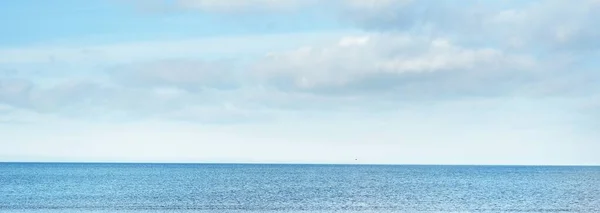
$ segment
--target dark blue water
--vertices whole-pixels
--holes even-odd
[[[190,164],[39,164],[9,163],[0,165],[0,212],[600,212],[600,167],[517,167],[499,166],[495,167],[479,166],[361,166],[339,165],[244,165]]]

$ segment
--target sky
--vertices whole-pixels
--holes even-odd
[[[600,31],[600,0],[512,0],[498,1],[476,0],[451,1],[414,0],[175,0],[0,0],[0,161],[87,162],[286,163],[565,165],[600,165]]]

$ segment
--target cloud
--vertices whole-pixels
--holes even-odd
[[[578,51],[596,49],[600,47],[597,41],[600,36],[600,30],[594,27],[595,23],[600,20],[600,6],[590,1],[578,1],[578,2],[559,0],[541,1],[529,4],[523,7],[506,9],[498,11],[494,14],[490,15],[482,20],[488,25],[486,30],[490,33],[496,33],[500,36],[507,38],[515,44],[527,47],[535,47],[535,45],[540,45],[551,50],[566,51]]]
[[[409,34],[394,34],[372,34],[365,37],[348,37],[340,39],[338,43],[326,46],[308,47],[286,52],[270,53],[264,59],[257,63],[253,70],[259,79],[286,89],[315,90],[321,92],[334,90],[338,91],[345,90],[349,92],[366,91],[412,93],[401,95],[416,96],[421,96],[431,92],[436,93],[455,93],[488,90],[494,90],[506,80],[517,80],[522,77],[527,78],[532,74],[528,70],[536,68],[535,58],[520,54],[513,54],[491,48],[473,48],[463,47],[443,38],[432,38],[413,36]]]
[[[253,22],[268,22],[267,18],[281,18],[280,23],[293,22],[287,30],[307,30],[309,23],[294,19],[316,14],[318,18],[328,18],[327,23],[311,30],[322,30],[325,25],[335,28],[327,32],[292,32],[285,34],[244,34],[245,30],[234,30],[238,35],[206,37],[93,44],[79,41],[64,44],[0,47],[0,131],[2,147],[0,155],[10,160],[53,160],[210,161],[215,159],[242,162],[353,162],[356,157],[368,163],[457,163],[536,164],[597,163],[600,111],[598,59],[598,1],[520,1],[516,0],[500,1],[465,0],[456,2],[407,0],[172,0],[138,0],[139,4],[174,11],[182,14],[156,14],[155,18],[141,17],[147,27],[154,21],[182,26],[195,22],[187,13],[194,10],[210,18],[208,28],[247,18]],[[332,154],[329,150],[345,146],[348,151]],[[165,36],[163,28],[148,34]],[[167,33],[186,34],[192,30]]]
[[[235,117],[263,118],[278,110],[327,110],[344,108],[365,109],[391,109],[411,101],[443,100],[493,96],[536,95],[540,97],[557,94],[566,95],[593,93],[598,90],[588,79],[599,79],[590,68],[582,69],[577,63],[591,59],[571,52],[593,49],[597,31],[589,26],[596,17],[597,3],[583,1],[568,3],[564,1],[509,1],[498,3],[469,0],[458,3],[398,0],[342,0],[325,3],[321,1],[199,1],[174,1],[181,8],[230,14],[247,11],[286,11],[318,5],[338,7],[330,12],[370,32],[343,36],[350,33],[317,33],[209,38],[183,40],[138,42],[104,45],[88,45],[81,47],[31,47],[0,50],[0,65],[61,63],[74,64],[84,62],[95,69],[110,67],[110,71],[102,74],[107,78],[78,81],[53,80],[59,82],[48,85],[38,84],[23,74],[10,74],[0,82],[0,101],[11,106],[27,108],[39,112],[58,112],[75,116],[110,112],[134,115],[140,117],[183,118],[187,114],[200,120],[217,120],[209,114],[221,114],[225,120]],[[556,18],[558,14],[569,15],[562,19]],[[48,73],[38,78],[51,78]],[[270,52],[262,58],[259,54]]]
[[[230,14],[253,12],[288,12],[301,9],[312,8],[325,8],[331,15],[340,17],[347,22],[368,30],[414,32],[437,36],[450,37],[455,40],[460,39],[464,42],[482,44],[493,42],[513,47],[556,49],[579,51],[599,48],[600,31],[594,26],[600,19],[600,5],[594,0],[571,1],[567,0],[502,1],[496,2],[473,0],[454,2],[418,0],[335,0],[331,1],[267,0],[250,0],[246,1],[228,0],[181,0],[174,3],[179,8],[209,12]]]
[[[539,1],[508,1],[496,2],[469,0],[458,3],[431,1],[375,1],[379,4],[356,7],[349,7],[352,9],[344,17],[367,29],[387,31],[408,31],[441,36],[445,36],[471,43],[493,43],[526,48],[544,48],[548,50],[586,50],[599,48],[600,30],[593,26],[600,20],[600,6],[595,1],[575,1],[561,0]]]
[[[148,62],[134,63],[121,66],[110,73],[111,75],[118,83],[137,86],[154,87],[171,87],[194,91],[198,91],[204,88],[218,88],[223,89],[240,87],[240,80],[230,65],[225,61],[211,61],[193,60],[169,59]]]
[[[33,86],[33,85],[30,81],[23,79],[0,79],[0,103],[17,106],[24,106],[28,105],[29,94]]]
[[[183,120],[214,123],[240,121],[258,121],[271,120],[294,111],[307,113],[316,111],[331,112],[338,110],[390,110],[419,102],[435,100],[439,101],[477,97],[510,96],[529,90],[534,86],[549,87],[553,75],[546,75],[540,64],[546,63],[530,55],[487,47],[468,47],[442,37],[415,36],[409,33],[372,33],[359,36],[343,36],[334,43],[316,45],[285,51],[274,51],[257,60],[247,61],[172,58],[167,55],[158,60],[146,60],[116,65],[104,74],[108,76],[105,80],[64,80],[48,85],[39,85],[29,81],[4,83],[3,100],[38,112],[55,113],[69,117],[85,117],[89,119],[98,119],[108,114],[127,119],[151,119]],[[582,77],[588,76],[581,72]]]
[[[238,116],[242,122],[244,112],[248,118],[254,116],[226,102],[236,101],[235,95],[213,89],[209,91],[195,91],[191,92],[181,89],[176,86],[167,86],[157,85],[153,87],[139,87],[131,85],[108,85],[90,81],[75,81],[65,80],[50,86],[46,86],[27,81],[12,80],[14,81],[3,80],[0,89],[0,112],[2,122],[28,123],[35,122],[35,118],[39,118],[38,122],[48,121],[48,116],[55,116],[64,119],[125,122],[154,119],[183,120],[215,123],[220,121]],[[221,94],[230,94],[228,97]],[[187,118],[183,115],[185,111]]]
[[[28,80],[10,79],[0,80],[0,102],[9,106],[20,109],[29,110],[41,113],[57,113],[70,112],[78,107],[89,107],[94,105],[101,100],[103,96],[107,95],[105,89],[98,83],[90,81],[66,80],[50,86],[44,86]]]

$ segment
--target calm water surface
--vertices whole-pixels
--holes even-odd
[[[0,163],[0,212],[212,212],[527,212],[600,212],[600,167],[521,167],[499,166],[381,166],[329,165],[255,165],[211,164],[58,164]]]

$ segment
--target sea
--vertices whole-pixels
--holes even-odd
[[[114,164],[92,163],[0,163],[0,212],[6,213],[37,212],[90,212],[94,213],[117,212],[139,213],[146,212],[200,212],[204,213],[229,212],[243,213],[268,212],[274,213],[293,212],[471,212],[600,212],[600,167],[540,166],[432,166],[410,165],[317,165],[217,164]]]

